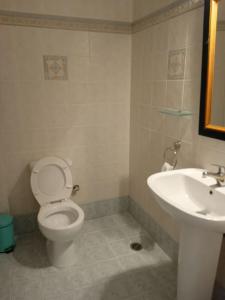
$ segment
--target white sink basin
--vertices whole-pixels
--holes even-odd
[[[159,205],[179,221],[188,223],[195,226],[206,228],[206,229],[223,233],[225,232],[225,187],[211,188],[211,186],[216,183],[216,179],[209,177],[203,178],[202,174],[204,170],[198,169],[182,169],[178,170],[158,173],[153,175],[148,178],[148,185],[157,197],[155,198]]]
[[[154,193],[155,199],[162,208],[180,223],[179,255],[178,266],[178,277],[177,300],[211,300],[223,235],[225,231],[225,187],[211,187],[216,184],[215,178],[209,177],[204,178],[202,174],[204,170],[200,169],[182,169],[178,170],[158,173],[149,177],[147,181],[150,188]]]

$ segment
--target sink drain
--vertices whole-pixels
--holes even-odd
[[[130,244],[130,248],[135,251],[139,251],[143,249],[142,245],[140,243],[136,242]]]

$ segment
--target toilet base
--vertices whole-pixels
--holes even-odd
[[[52,265],[58,268],[61,268],[71,266],[75,264],[76,263],[75,254],[74,241],[64,242],[60,243],[47,240],[47,251],[49,259]]]

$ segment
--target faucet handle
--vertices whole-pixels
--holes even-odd
[[[212,164],[212,166],[214,166],[218,167],[218,174],[225,174],[225,166],[224,165],[216,164]]]

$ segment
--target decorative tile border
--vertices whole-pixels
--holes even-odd
[[[0,10],[0,24],[7,25],[22,26],[35,27],[57,29],[71,30],[84,31],[105,32],[112,33],[116,33],[127,34],[131,33],[131,24],[128,22],[122,22],[102,20],[88,19],[84,18],[66,17],[49,15],[45,15],[29,13],[13,12]]]
[[[132,25],[132,31],[133,33],[141,31],[147,28],[159,23],[164,22],[170,19],[198,8],[204,5],[204,0],[177,0],[177,1],[168,6],[157,11],[139,20],[135,21]]]
[[[138,32],[156,24],[163,22],[169,19],[185,13],[192,10],[200,7],[204,5],[204,0],[177,0],[177,1],[166,7],[160,10],[132,23],[128,22],[111,21],[72,17],[68,17],[49,15],[17,12],[0,10],[0,24],[5,25],[23,26],[34,27],[69,30],[86,31],[100,32],[113,33],[128,34]]]

